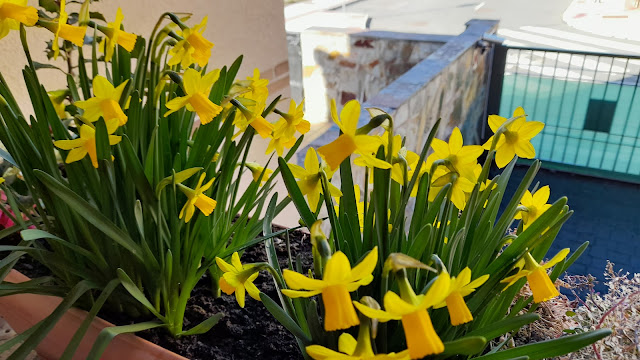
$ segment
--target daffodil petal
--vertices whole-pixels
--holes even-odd
[[[546,269],[547,269],[553,266],[561,261],[565,259],[570,252],[570,248],[564,248],[559,252],[551,259],[543,265],[541,266]]]
[[[378,320],[381,322],[386,322],[392,320],[400,320],[402,317],[383,310],[373,309],[367,306],[356,301],[354,301],[354,306],[363,314],[369,318]]]
[[[320,291],[322,290],[315,290],[311,291],[283,289],[281,293],[290,298],[309,297],[314,296],[322,292]]]
[[[297,272],[286,269],[283,272],[283,276],[285,281],[289,287],[296,290],[299,289],[303,289],[315,291],[321,291],[326,285],[323,280],[312,279]]]
[[[351,275],[348,281],[356,281],[368,275],[371,275],[377,264],[378,256],[378,248],[377,246],[372,249],[362,261],[351,270]]]
[[[338,340],[338,347],[339,351],[348,355],[353,355],[356,349],[357,345],[357,341],[351,334],[347,333],[342,333],[344,334],[341,334]]]
[[[323,281],[329,284],[339,284],[347,282],[350,277],[351,271],[351,267],[348,259],[346,255],[341,251],[337,251],[327,262],[324,270],[323,277]]]
[[[309,345],[305,349],[308,355],[315,360],[323,360],[331,358],[332,359],[340,359],[345,357],[345,355],[335,351],[319,345]]]

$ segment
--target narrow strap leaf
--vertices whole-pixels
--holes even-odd
[[[113,338],[121,334],[133,333],[163,326],[165,326],[161,323],[157,322],[144,322],[136,324],[122,326],[108,327],[101,331],[89,354],[86,359],[89,360],[99,360]]]
[[[202,322],[189,330],[180,332],[178,335],[181,336],[185,336],[202,334],[208,332],[212,327],[218,323],[220,319],[224,317],[224,313],[217,313]]]
[[[530,360],[541,360],[547,358],[551,358],[569,353],[580,349],[612,334],[611,329],[600,329],[575,335],[572,335],[559,338],[526,345],[478,357],[477,360],[508,360],[524,356],[528,356]]]

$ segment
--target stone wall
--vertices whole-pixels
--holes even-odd
[[[487,97],[490,66],[490,51],[483,46],[481,39],[484,34],[495,32],[498,22],[489,20],[472,20],[467,25],[466,31],[452,38],[445,44],[397,78],[392,83],[380,90],[378,94],[364,102],[359,127],[369,122],[369,115],[363,108],[370,107],[381,108],[393,117],[395,132],[407,136],[406,143],[407,148],[414,151],[420,150],[431,128],[439,118],[443,119],[437,137],[446,140],[455,126],[461,127],[466,144],[477,144],[481,141],[478,137],[477,126],[482,123]],[[335,125],[310,145],[316,147],[326,144],[338,136],[339,129]],[[301,151],[300,155],[303,159],[305,151]]]
[[[335,99],[340,106],[350,100],[355,99],[364,102],[372,98],[381,90],[435,51],[453,37],[448,36],[398,33],[379,31],[366,31],[353,29],[313,28],[298,34],[288,33],[289,49],[290,53],[300,53],[300,64],[293,64],[294,59],[290,59],[291,66],[292,94],[305,97],[307,119],[313,122],[323,122],[328,120],[330,99]]]

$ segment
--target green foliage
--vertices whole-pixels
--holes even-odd
[[[83,20],[89,29],[91,51],[88,57],[83,48],[64,52],[63,56],[77,56],[77,69],[67,69],[68,87],[60,98],[51,97],[40,82],[37,70],[52,67],[31,61],[24,25],[21,29],[22,44],[29,64],[22,70],[35,115],[27,118],[17,104],[5,80],[0,76],[0,140],[5,148],[0,154],[21,171],[30,201],[26,204],[16,203],[14,186],[1,185],[10,206],[1,210],[11,215],[17,225],[0,233],[6,237],[22,229],[22,242],[16,246],[2,246],[0,251],[12,252],[0,262],[0,275],[5,276],[21,256],[30,256],[48,268],[52,275],[20,284],[0,283],[0,297],[25,292],[60,296],[68,294],[55,312],[31,331],[12,358],[18,358],[31,351],[70,306],[79,306],[91,312],[65,352],[64,359],[72,357],[91,319],[101,310],[126,313],[134,318],[153,315],[158,321],[104,330],[89,357],[97,359],[113,337],[120,333],[163,327],[176,337],[204,333],[217,323],[222,314],[218,314],[189,329],[183,329],[184,312],[192,290],[200,278],[213,266],[216,256],[227,256],[265,238],[254,240],[265,226],[260,214],[269,211],[271,219],[289,203],[290,199],[268,202],[276,173],[241,186],[246,170],[245,164],[255,132],[250,126],[235,134],[236,109],[230,103],[252,81],[235,81],[243,58],[221,69],[202,99],[221,109],[210,119],[202,118],[199,125],[192,107],[167,114],[167,103],[187,94],[189,90],[182,80],[183,69],[180,64],[171,66],[166,63],[168,49],[181,38],[170,29],[185,26],[178,17],[169,13],[163,14],[149,39],[138,38],[132,52],[117,44],[110,62],[98,54],[98,31],[109,37],[109,27],[93,21],[104,21],[104,17],[85,8],[80,9],[91,16]],[[113,105],[126,116],[114,131],[103,109],[98,121],[90,119],[85,104],[97,99],[99,79],[123,91]],[[90,152],[78,161],[69,161],[74,150],[63,144],[78,144],[88,129],[95,135],[90,142],[78,146]],[[60,12],[59,2],[41,0],[40,5],[48,12]],[[257,114],[265,117],[275,109],[278,99]],[[199,77],[207,74],[206,67],[189,66]],[[203,211],[205,201],[214,201],[210,214]],[[181,214],[191,206],[193,218]],[[291,156],[300,144],[301,137],[287,157]],[[212,181],[206,191],[201,180]],[[41,11],[40,25],[47,20]],[[212,276],[216,282],[219,274],[214,271]]]
[[[441,277],[457,276],[467,268],[471,270],[471,279],[487,278],[463,299],[474,318],[454,326],[446,307],[428,310],[434,328],[444,347],[429,353],[436,359],[457,358],[461,355],[486,359],[528,358],[537,359],[565,354],[590,344],[610,334],[609,330],[595,331],[538,344],[534,344],[503,350],[506,341],[490,349],[489,341],[518,331],[521,327],[538,320],[539,316],[531,313],[537,306],[531,297],[520,298],[519,291],[526,282],[520,281],[507,288],[503,278],[524,271],[518,263],[530,255],[538,262],[546,257],[549,248],[563,224],[572,215],[565,197],[550,205],[541,203],[523,206],[541,163],[535,160],[511,198],[504,197],[517,157],[512,160],[497,177],[487,179],[495,153],[495,142],[482,167],[475,162],[481,151],[464,167],[475,174],[471,181],[473,188],[463,192],[463,207],[455,192],[460,190],[459,177],[466,176],[460,158],[435,154],[427,158],[428,151],[434,141],[439,141],[438,148],[447,143],[434,139],[439,127],[439,121],[432,129],[419,155],[415,154],[412,162],[406,150],[390,149],[393,137],[392,121],[387,114],[389,121],[382,136],[384,146],[379,147],[376,157],[393,165],[393,169],[365,168],[362,180],[363,168],[354,168],[349,158],[341,163],[339,178],[342,195],[337,206],[329,188],[330,182],[321,164],[320,173],[326,218],[310,211],[301,188],[308,184],[296,181],[294,174],[299,171],[278,159],[283,180],[304,224],[309,228],[314,249],[314,280],[305,288],[301,279],[288,275],[294,290],[310,290],[336,274],[327,275],[324,265],[340,252],[344,253],[352,266],[366,261],[366,255],[377,248],[379,255],[372,282],[352,292],[353,299],[374,309],[394,305],[384,297],[391,290],[409,304],[418,305],[415,294],[442,300],[454,291]],[[282,299],[283,306],[275,309],[270,301],[268,310],[299,338],[302,352],[311,351],[308,342],[344,352],[337,344],[337,332],[326,330],[317,316],[328,317],[327,306],[337,306],[337,299],[327,303],[328,294],[321,290],[323,300],[319,303],[303,295]],[[369,327],[374,334],[372,339],[379,354],[391,352],[402,358],[409,332],[422,332],[422,328],[403,327],[400,321],[381,322],[370,320],[361,314],[358,344],[365,348],[366,341],[361,338],[364,328],[368,338]],[[586,242],[569,259],[560,259],[550,275],[552,282],[586,249]],[[367,134],[381,121],[373,113],[371,122],[355,134]],[[328,238],[319,230],[319,220],[325,219],[331,226]],[[500,129],[496,137],[510,130],[509,125],[523,116],[513,116]],[[297,263],[292,263],[289,270],[305,274]],[[354,334],[346,319],[342,331]],[[520,222],[513,219],[519,214],[531,216]],[[358,184],[366,190],[362,195],[354,184]],[[541,266],[524,265],[527,271]],[[285,286],[283,294],[294,294]],[[356,200],[363,195],[364,206]],[[436,286],[447,294],[437,294]],[[281,272],[286,281],[288,269]],[[330,250],[322,250],[323,241]],[[534,214],[537,207],[544,210]]]

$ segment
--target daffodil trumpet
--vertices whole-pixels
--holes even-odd
[[[517,273],[502,280],[501,283],[507,283],[505,290],[522,278],[526,277],[530,288],[533,295],[533,299],[535,303],[547,301],[559,295],[559,291],[547,273],[547,270],[566,258],[571,249],[565,248],[559,252],[550,260],[543,264],[538,263],[529,252],[525,253],[525,257],[516,264],[516,268],[521,268]]]
[[[347,333],[341,334],[338,340],[338,352],[319,345],[311,345],[306,347],[307,354],[314,360],[336,359],[345,360],[410,360],[408,349],[397,353],[379,354],[374,353],[371,341],[371,320],[360,313],[360,323],[357,340],[351,334]]]
[[[429,316],[428,309],[444,301],[449,294],[450,278],[447,272],[440,273],[430,286],[425,294],[416,295],[406,276],[406,271],[402,269],[396,273],[398,279],[397,283],[400,290],[400,296],[391,290],[384,295],[384,310],[375,309],[365,304],[354,301],[354,306],[362,313],[370,318],[385,322],[392,320],[400,320],[404,331],[409,354],[411,359],[420,359],[429,355],[441,354],[444,350],[444,344],[436,332]]]

